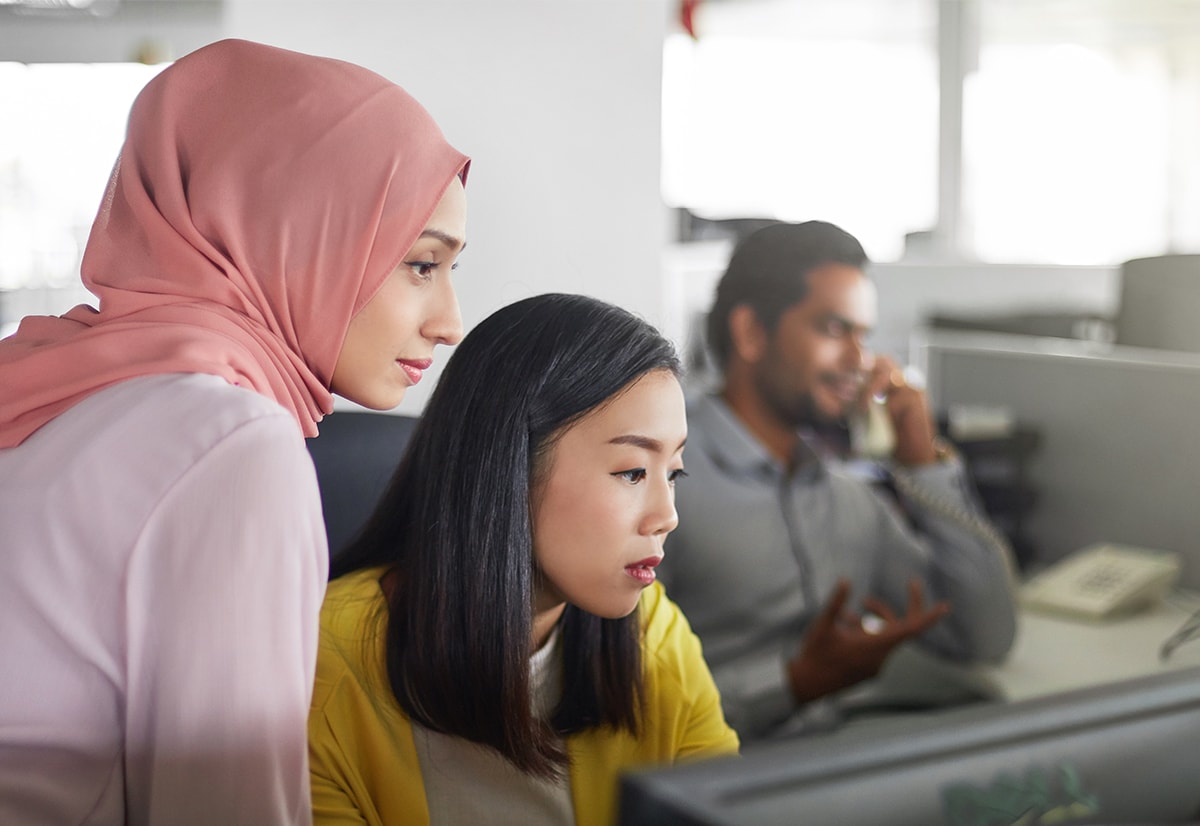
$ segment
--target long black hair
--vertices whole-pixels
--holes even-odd
[[[533,713],[529,671],[535,582],[530,493],[545,470],[558,435],[650,371],[667,370],[678,376],[681,368],[673,346],[651,325],[622,309],[583,295],[546,294],[505,306],[477,325],[455,350],[424,412],[389,488],[361,534],[336,559],[333,576],[369,567],[386,565],[391,573],[387,623],[386,662],[392,693],[410,718],[431,729],[491,746],[522,771],[541,777],[560,776],[569,761],[560,737],[602,725],[637,733],[642,692],[640,633],[636,612],[622,619],[603,619],[568,604],[562,618],[563,695],[548,725]]]

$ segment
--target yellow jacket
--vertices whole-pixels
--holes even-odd
[[[375,824],[389,826],[428,825],[429,815],[411,725],[391,694],[383,661],[383,595],[378,583],[381,569],[354,572],[331,583],[321,612],[321,632],[314,696],[308,721],[315,824]],[[643,736],[635,739],[625,732],[597,729],[568,737],[571,789],[577,826],[606,826],[615,822],[618,774],[641,765],[668,764],[683,759],[737,753],[737,734],[724,722],[718,694],[696,638],[682,613],[657,583],[643,592],[639,606],[643,628],[646,704],[643,710]]]

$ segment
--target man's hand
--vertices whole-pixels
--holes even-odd
[[[866,398],[881,397],[886,399],[885,405],[894,427],[896,438],[894,458],[898,463],[909,466],[929,464],[936,460],[938,454],[935,444],[936,430],[925,393],[907,383],[901,370],[894,360],[886,356],[877,356],[865,382]]]
[[[798,702],[803,703],[851,686],[878,674],[886,658],[897,645],[922,633],[950,612],[950,605],[941,601],[925,609],[922,585],[914,579],[908,583],[909,598],[905,615],[897,617],[890,607],[871,597],[864,598],[864,606],[878,617],[882,624],[866,631],[860,617],[844,609],[850,593],[850,582],[840,579],[827,603],[806,634],[799,653],[788,665],[791,688]]]

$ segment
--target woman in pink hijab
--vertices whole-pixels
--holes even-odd
[[[436,345],[457,343],[462,327],[449,272],[464,243],[467,158],[449,146],[427,112],[401,88],[360,66],[230,39],[202,48],[159,73],[133,104],[126,140],[91,233],[82,266],[84,284],[99,298],[98,310],[83,305],[60,317],[29,317],[0,349],[0,824],[288,824],[310,822],[306,727],[328,556],[315,475],[303,440],[332,409],[332,391],[375,410],[393,407],[429,364]]]

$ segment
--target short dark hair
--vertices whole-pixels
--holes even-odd
[[[521,770],[537,776],[559,776],[569,761],[561,737],[603,725],[638,733],[642,691],[638,612],[621,619],[603,619],[568,604],[562,620],[563,696],[548,726],[532,715],[529,670],[535,576],[530,495],[558,437],[573,424],[607,402],[648,372],[664,369],[679,377],[681,366],[672,344],[649,324],[625,310],[586,296],[548,293],[501,308],[474,328],[454,352],[415,430],[394,478],[362,534],[336,558],[334,575],[384,564],[394,572],[395,585],[388,597],[387,668],[393,695],[408,716],[426,727],[490,746]]]
[[[755,231],[738,244],[717,287],[714,301],[707,320],[707,339],[711,353],[720,367],[725,368],[732,347],[729,326],[730,314],[737,305],[749,305],[767,330],[772,332],[786,309],[805,299],[808,290],[807,275],[813,268],[830,263],[839,263],[865,270],[869,260],[860,242],[846,231],[831,223],[815,220],[797,224],[779,223]]]

